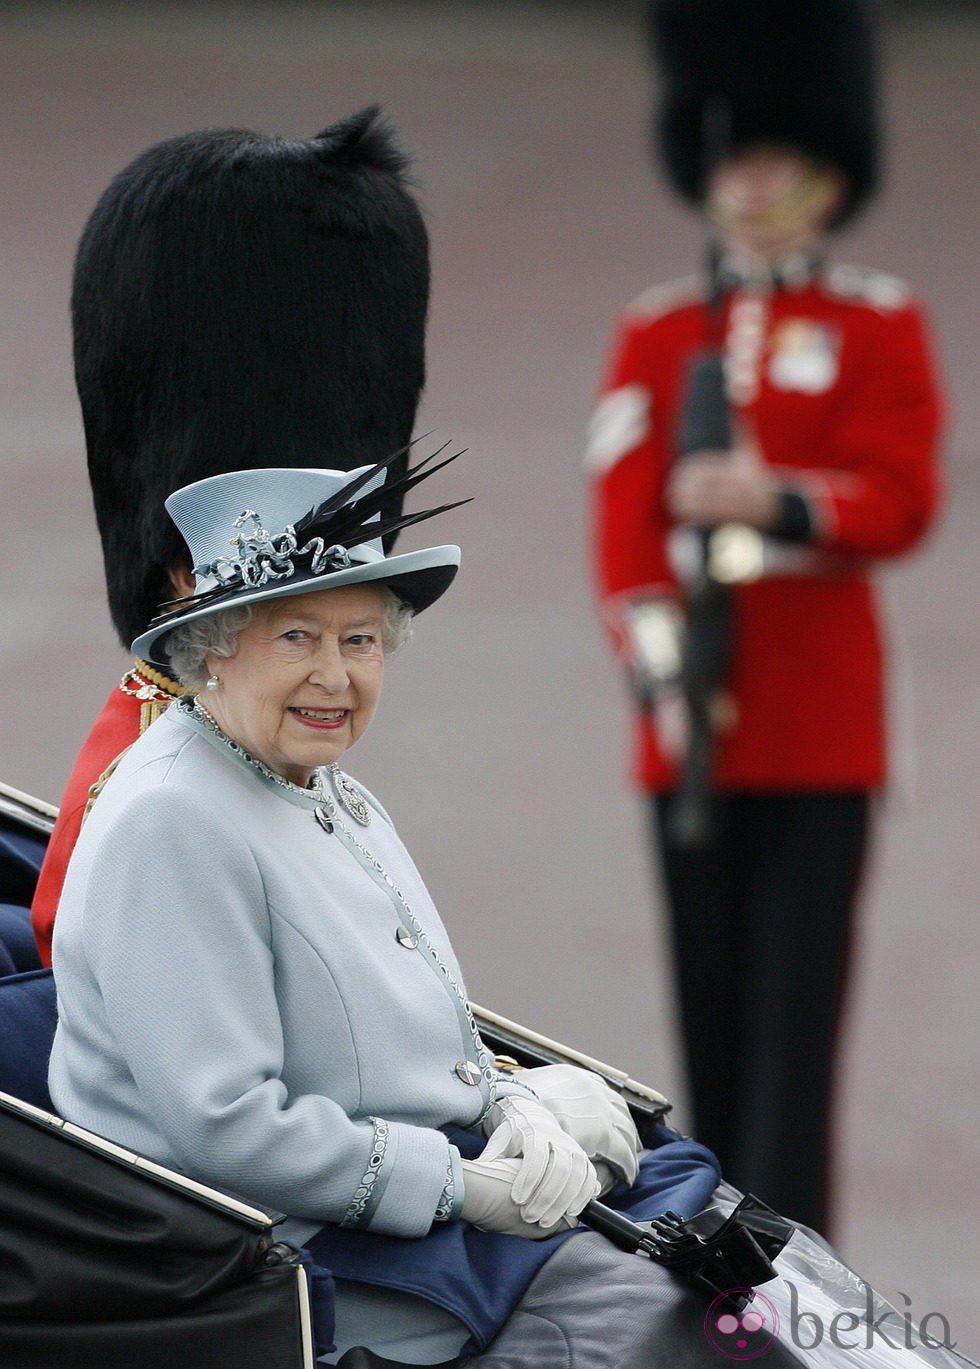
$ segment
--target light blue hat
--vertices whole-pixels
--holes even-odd
[[[428,460],[419,463],[396,482],[385,483],[386,470],[398,453],[383,462],[351,471],[298,468],[264,468],[224,473],[193,483],[171,494],[164,504],[188,545],[196,581],[195,594],[162,607],[163,611],[131,645],[135,656],[167,665],[166,638],[177,626],[230,607],[351,584],[368,583],[386,584],[418,614],[443,594],[455,576],[460,560],[459,546],[443,545],[386,557],[381,538],[401,528],[448,510],[468,500],[382,521],[379,510],[396,485],[404,492],[452,460],[422,471]]]

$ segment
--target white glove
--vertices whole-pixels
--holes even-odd
[[[525,1220],[518,1205],[512,1197],[512,1191],[523,1163],[519,1159],[500,1157],[489,1161],[480,1157],[471,1160],[463,1159],[464,1195],[460,1216],[480,1229],[537,1240],[553,1235],[559,1230],[576,1225],[574,1219],[561,1218],[557,1224],[548,1229]]]
[[[566,1133],[578,1142],[595,1166],[606,1191],[620,1180],[632,1185],[638,1174],[638,1157],[642,1145],[625,1100],[598,1075],[589,1070],[568,1063],[526,1069],[519,1077],[532,1089],[545,1109],[552,1115]]]
[[[648,706],[667,688],[676,687],[681,672],[684,619],[680,606],[672,600],[664,598],[635,602],[627,607],[624,614],[633,687],[638,700]]]
[[[502,1157],[518,1157],[521,1161],[511,1194],[525,1221],[552,1229],[564,1218],[576,1217],[599,1190],[599,1181],[585,1151],[556,1121],[549,1111],[536,1102],[508,1095],[498,1100],[491,1108],[484,1126],[493,1128],[481,1158],[487,1162]]]

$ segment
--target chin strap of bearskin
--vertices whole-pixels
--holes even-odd
[[[640,1253],[674,1271],[713,1298],[724,1298],[734,1311],[740,1312],[751,1300],[753,1288],[778,1276],[772,1263],[792,1235],[794,1226],[751,1195],[744,1197],[727,1217],[716,1207],[686,1219],[671,1211],[643,1226],[602,1203],[591,1201],[579,1216],[582,1222],[630,1253]]]

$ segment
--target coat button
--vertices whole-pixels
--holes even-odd
[[[461,1060],[454,1066],[456,1075],[466,1084],[472,1086],[477,1086],[481,1081],[482,1077],[482,1073],[479,1067],[471,1061],[465,1060]]]
[[[395,931],[395,938],[402,947],[412,950],[416,949],[419,943],[419,937],[408,928],[401,926]]]

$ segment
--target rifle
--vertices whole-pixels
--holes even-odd
[[[680,785],[668,815],[667,836],[674,845],[688,849],[704,849],[714,836],[710,777],[714,746],[716,700],[726,677],[730,660],[732,632],[731,589],[712,575],[711,554],[712,528],[695,529],[698,558],[696,569],[686,588],[686,625],[681,654],[680,685],[689,716],[689,735]],[[709,347],[694,355],[690,364],[678,436],[678,460],[701,449],[728,450],[733,443],[721,348]]]

